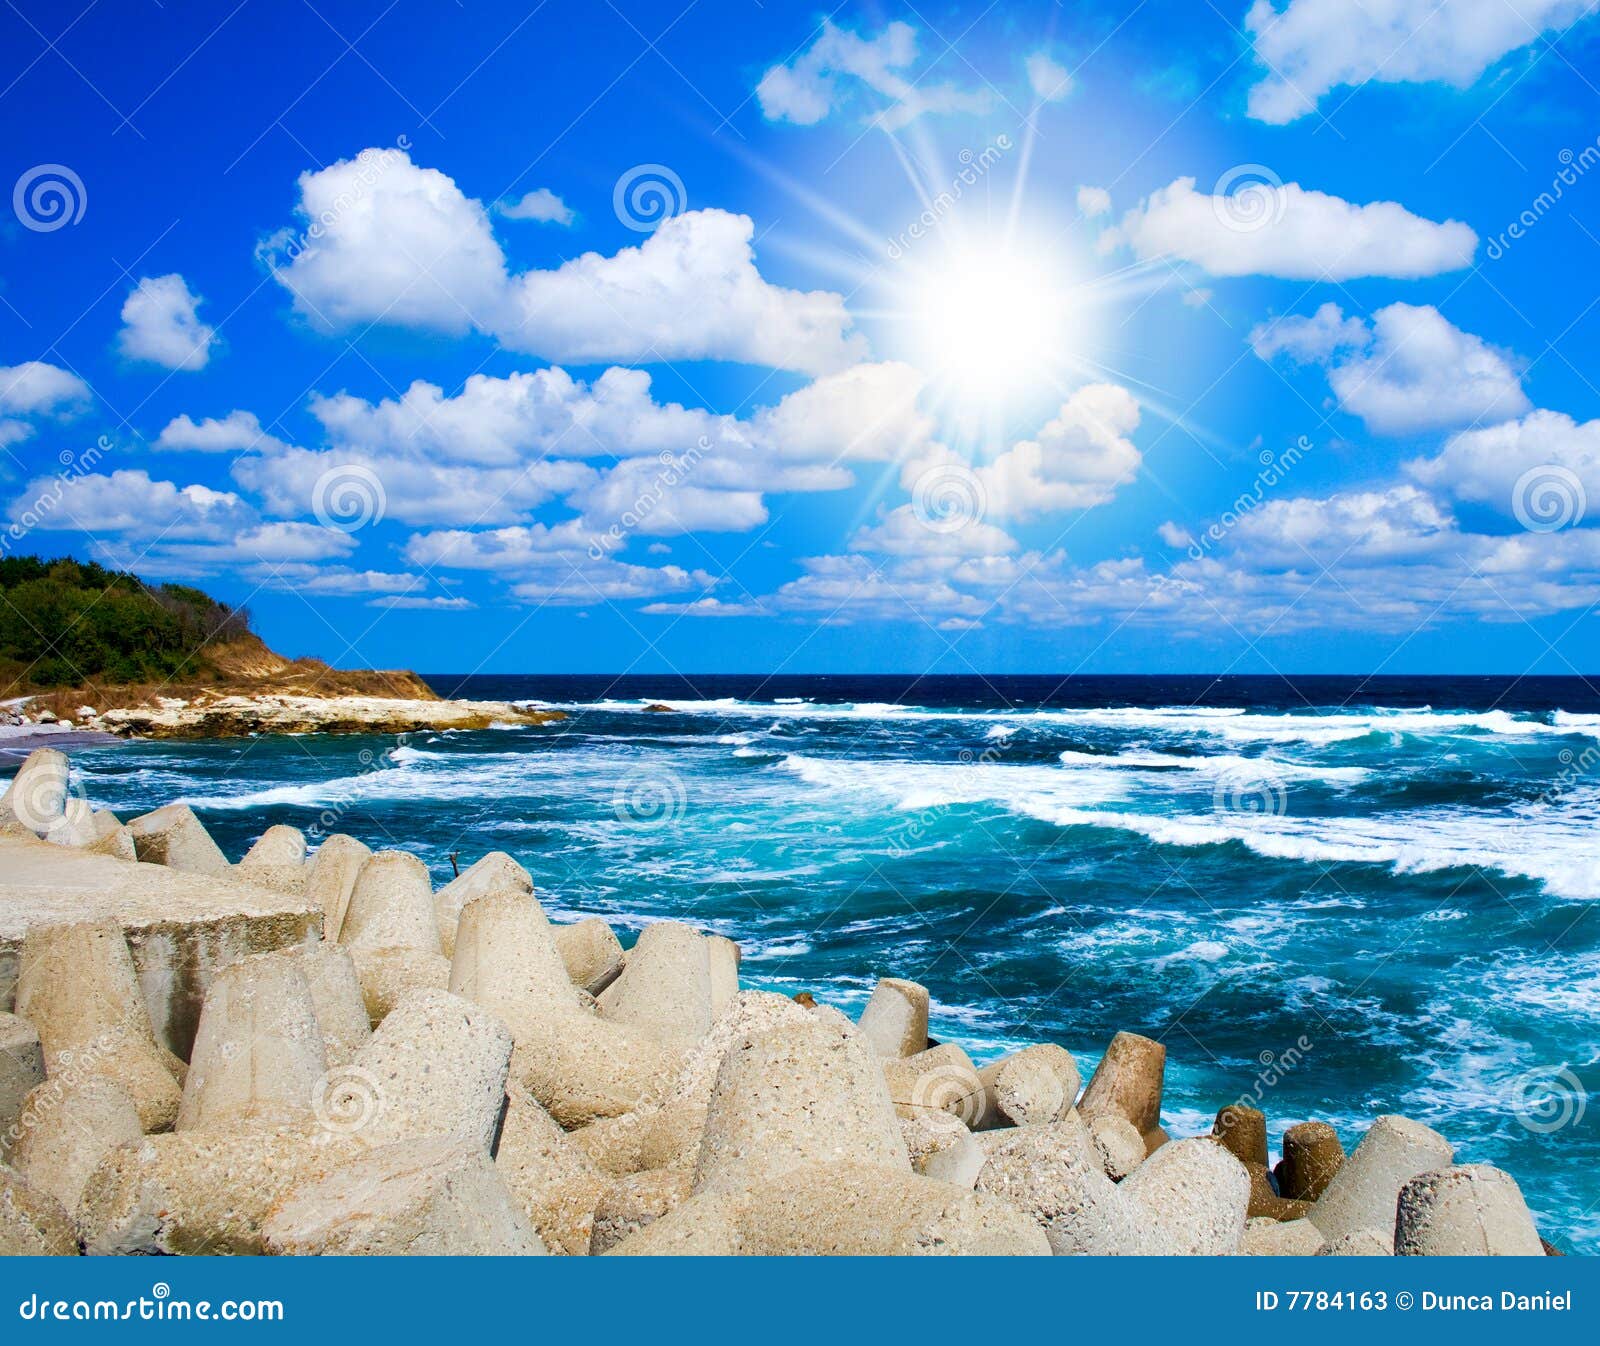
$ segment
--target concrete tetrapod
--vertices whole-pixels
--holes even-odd
[[[40,748],[30,753],[0,796],[0,829],[11,824],[44,839],[63,839],[70,826],[67,811],[70,795],[70,765],[67,756],[56,749]]]
[[[714,1017],[713,1007],[711,946],[707,938],[689,926],[662,920],[645,927],[629,954],[621,975],[598,996],[600,1014],[611,1022],[623,1024],[667,1042],[687,1046],[707,1033]]]
[[[1396,1255],[1447,1256],[1544,1256],[1544,1249],[1532,1216],[1515,1180],[1503,1170],[1487,1165],[1466,1165],[1425,1173],[1410,1180],[1399,1191],[1395,1232]]]
[[[514,1083],[508,1089],[509,1102],[494,1162],[508,1190],[550,1253],[584,1255],[589,1253],[597,1203],[615,1180],[596,1165],[527,1090]]]
[[[171,804],[132,819],[125,825],[133,838],[138,860],[179,870],[215,876],[228,875],[232,868],[221,850],[188,805]]]
[[[75,1079],[98,1074],[118,1084],[134,1103],[146,1132],[170,1128],[178,1115],[183,1064],[157,1044],[127,944],[119,927],[109,923],[30,927],[23,943],[16,993],[17,1012],[31,1022],[38,1032],[48,1075]]]
[[[879,1056],[895,1058],[913,1055],[927,1049],[930,997],[926,988],[911,981],[895,978],[880,978],[859,1020],[859,1030],[872,1051]]]
[[[400,999],[419,989],[443,989],[448,980],[449,965],[442,952],[431,882],[421,860],[407,852],[391,850],[374,853],[362,864],[350,896],[339,937],[354,959],[371,1022],[375,1028]]]
[[[1146,1157],[1146,1147],[1144,1139],[1134,1125],[1125,1118],[1114,1114],[1102,1114],[1088,1119],[1087,1124],[1089,1136],[1106,1175],[1114,1181],[1120,1181],[1136,1170]]]
[[[26,1096],[45,1079],[44,1058],[37,1030],[26,1019],[6,1011],[0,1011],[0,1132],[6,1131],[18,1120]]]
[[[579,1127],[596,1119],[630,1112],[657,1097],[681,1059],[678,1053],[655,1039],[585,1011],[556,948],[544,913],[532,895],[498,892],[472,900],[462,912],[449,984],[454,992],[489,1008],[508,1024],[516,1043],[511,1072],[565,1128]]]
[[[599,918],[589,918],[571,925],[551,928],[555,942],[573,985],[597,996],[619,976],[624,964],[624,953],[619,940],[608,924]]]
[[[317,1113],[327,1126],[373,1147],[420,1137],[448,1135],[468,1142],[486,1153],[491,1149],[503,1110],[512,1045],[511,1032],[489,1009],[442,990],[423,990],[409,995],[390,1013],[348,1067],[327,1073]]]
[[[925,1117],[934,1124],[964,1129],[977,1124],[985,1109],[985,1091],[980,1075],[965,1052],[953,1044],[944,1044],[904,1058],[882,1058],[883,1071],[897,1115],[903,1120]]]
[[[111,1149],[88,1180],[77,1213],[78,1231],[90,1255],[151,1254],[261,1254],[263,1226],[272,1207],[298,1184],[325,1175],[363,1153],[360,1141],[313,1126],[273,1132],[228,1133],[195,1131],[152,1136]]]
[[[497,892],[533,894],[533,882],[526,868],[502,850],[486,854],[434,894],[435,913],[444,957],[453,957],[460,912],[475,898]]]
[[[1143,1206],[1148,1213],[1144,1222],[1148,1253],[1167,1255],[1233,1255],[1241,1250],[1250,1198],[1250,1180],[1244,1166],[1230,1153],[1205,1136],[1164,1144],[1119,1185],[1119,1192]]]
[[[723,1058],[712,1093],[695,1173],[695,1192],[735,1189],[775,1178],[802,1165],[832,1162],[910,1174],[910,1160],[880,1066],[854,1034],[821,1024],[791,1024],[740,1039]]]
[[[372,853],[365,843],[343,834],[335,834],[328,837],[318,848],[308,865],[304,892],[306,897],[317,903],[323,911],[323,939],[330,943],[339,941],[347,909],[360,871]]]
[[[268,828],[239,862],[240,870],[284,866],[300,866],[305,862],[307,850],[306,838],[297,828],[279,824]]]
[[[1142,1226],[1146,1213],[1105,1176],[1091,1150],[1083,1124],[1075,1115],[1069,1122],[1022,1127],[998,1134],[977,1180],[977,1190],[1001,1199],[1030,1216],[1045,1235],[1054,1255],[1134,1255],[1144,1251]]]
[[[450,1137],[423,1137],[381,1147],[315,1181],[300,1184],[270,1212],[264,1228],[265,1251],[280,1255],[321,1255],[508,1256],[543,1254],[547,1250],[516,1207],[488,1156],[476,1146]]]
[[[1393,1114],[1379,1117],[1335,1175],[1308,1215],[1330,1244],[1361,1229],[1374,1229],[1392,1239],[1400,1190],[1410,1179],[1426,1172],[1451,1166],[1453,1150],[1446,1138],[1420,1123]]]
[[[1250,1220],[1247,1225],[1242,1250],[1244,1254],[1254,1256],[1309,1256],[1319,1253],[1325,1244],[1320,1232],[1309,1220],[1304,1218],[1280,1221],[1267,1217],[1259,1217]]]
[[[1319,1199],[1346,1159],[1343,1148],[1333,1128],[1326,1123],[1311,1121],[1289,1127],[1283,1135],[1282,1156],[1274,1171],[1280,1193],[1286,1199],[1312,1201]]]
[[[5,1159],[36,1189],[51,1194],[69,1214],[76,1209],[89,1177],[110,1149],[143,1136],[139,1116],[131,1099],[115,1083],[102,1077],[90,1076],[76,1082],[47,1081],[33,1091],[23,1108],[23,1121]]]
[[[179,1131],[284,1126],[311,1121],[318,1084],[328,1066],[308,980],[297,960],[270,953],[239,960],[218,971],[206,994],[175,1128]]]
[[[1151,1153],[1167,1139],[1160,1126],[1166,1050],[1160,1042],[1135,1034],[1120,1031],[1113,1038],[1077,1104],[1085,1120],[1107,1114],[1121,1116],[1132,1122],[1145,1140],[1147,1153]]]
[[[679,1170],[654,1169],[611,1180],[592,1212],[592,1235],[588,1253],[599,1256],[676,1208],[690,1197],[691,1181],[689,1175]]]
[[[975,1127],[982,1130],[1007,1125],[1046,1125],[1060,1120],[1073,1109],[1081,1083],[1081,1074],[1073,1056],[1055,1044],[1036,1044],[987,1065],[978,1073],[985,1089],[984,1106]]]
[[[372,1031],[354,962],[348,950],[341,946],[320,941],[296,945],[256,957],[290,961],[303,973],[309,989],[318,1028],[323,1042],[327,1066],[332,1069],[349,1063],[370,1037]]]
[[[74,1228],[69,1215],[55,1198],[31,1185],[21,1174],[0,1164],[0,1256],[75,1256],[79,1250]]]

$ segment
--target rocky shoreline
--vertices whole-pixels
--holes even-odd
[[[55,746],[83,746],[84,733],[99,735],[99,743],[115,738],[225,738],[266,734],[357,733],[396,734],[435,730],[466,730],[517,724],[537,724],[566,719],[564,712],[526,709],[507,702],[344,694],[324,695],[265,692],[230,693],[202,692],[194,695],[155,697],[151,703],[104,708],[84,704],[73,716],[62,717],[47,709],[31,715],[24,704],[13,703],[8,724],[0,726],[0,751],[6,748],[8,730],[33,746],[48,740]],[[55,745],[54,736],[71,734],[73,738]]]
[[[335,834],[310,853],[301,832],[274,825],[232,864],[187,807],[173,804],[124,822],[80,797],[63,754],[43,748],[29,756],[0,803],[0,1253],[756,1255],[1543,1255],[1548,1252],[1513,1178],[1489,1165],[1458,1165],[1445,1137],[1405,1117],[1380,1116],[1348,1154],[1331,1127],[1313,1121],[1288,1128],[1270,1169],[1268,1118],[1243,1102],[1224,1103],[1210,1135],[1172,1139],[1160,1122],[1166,1047],[1134,1032],[1115,1035],[1088,1081],[1066,1048],[1040,1042],[978,1069],[960,1046],[929,1040],[929,992],[911,980],[883,976],[858,1021],[815,999],[740,988],[738,945],[670,920],[648,925],[628,951],[601,919],[551,926],[521,865],[501,851],[484,856],[437,892],[417,857]]]

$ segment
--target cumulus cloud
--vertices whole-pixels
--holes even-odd
[[[42,361],[29,361],[10,367],[0,366],[0,447],[19,442],[34,433],[33,419],[43,418],[65,419],[81,411],[90,400],[90,390],[82,380],[69,371]]]
[[[913,77],[910,72],[918,54],[916,30],[904,22],[890,22],[876,37],[863,37],[824,18],[819,33],[810,46],[789,61],[769,67],[756,87],[756,96],[766,119],[812,126],[837,111],[858,105],[867,108],[862,120],[893,131],[928,113],[984,113],[993,103],[988,89],[972,89],[928,80],[926,71]]]
[[[1125,214],[1119,226],[1101,236],[1102,248],[1125,244],[1142,260],[1167,259],[1189,262],[1218,277],[1257,275],[1303,280],[1346,280],[1359,277],[1413,278],[1436,275],[1470,266],[1478,239],[1472,228],[1455,220],[1439,223],[1414,215],[1396,202],[1383,201],[1360,205],[1292,183],[1277,186],[1266,180],[1215,194],[1197,192],[1192,177],[1181,177]]]
[[[1134,480],[1143,460],[1141,453],[1128,437],[1140,425],[1140,405],[1125,388],[1098,382],[1076,390],[1033,438],[1018,442],[986,464],[970,465],[943,445],[933,444],[926,454],[908,459],[901,472],[902,485],[914,494],[936,490],[952,468],[969,474],[973,484],[967,488],[980,512],[996,518],[1023,519],[1073,509],[1087,509],[1110,502],[1118,487]],[[960,489],[945,481],[945,490]]]
[[[196,484],[181,487],[170,481],[153,480],[143,469],[121,469],[108,474],[89,473],[72,479],[63,487],[57,478],[42,478],[30,484],[12,504],[9,513],[14,522],[22,521],[42,498],[56,502],[40,516],[33,517],[32,525],[48,529],[118,534],[138,538],[224,538],[255,522],[254,512],[237,494]]]
[[[211,453],[238,453],[252,451],[277,451],[288,447],[264,430],[256,416],[248,411],[235,410],[222,418],[208,418],[196,423],[187,413],[176,417],[165,426],[154,442],[154,447],[159,450]]]
[[[540,188],[527,193],[515,202],[502,202],[497,205],[497,213],[508,219],[552,223],[566,227],[572,225],[576,219],[575,212],[556,194],[547,188]]]
[[[1265,360],[1284,354],[1299,362],[1323,365],[1341,408],[1361,417],[1369,428],[1383,434],[1406,434],[1479,422],[1497,422],[1519,415],[1530,408],[1512,357],[1450,323],[1433,307],[1395,303],[1377,311],[1370,325],[1357,318],[1346,318],[1337,306],[1327,303],[1309,318],[1291,316],[1256,328],[1251,335],[1252,348]]]
[[[788,290],[765,281],[755,266],[752,220],[717,210],[688,211],[667,220],[644,242],[609,256],[588,252],[553,270],[511,274],[483,206],[437,170],[417,166],[402,152],[388,150],[385,170],[375,176],[359,159],[301,175],[299,212],[315,226],[299,237],[286,229],[265,242],[261,253],[304,317],[322,331],[378,322],[454,334],[485,332],[515,350],[575,363],[719,359],[820,374],[863,358],[866,350],[838,293]]]
[[[1285,124],[1313,110],[1321,97],[1340,85],[1438,81],[1464,88],[1502,57],[1538,41],[1542,33],[1574,23],[1596,10],[1595,0],[1387,0],[1381,4],[1351,4],[1346,0],[1291,0],[1281,9],[1275,0],[1255,0],[1245,17],[1258,61],[1265,68],[1260,82],[1249,91],[1249,115],[1272,124]]]
[[[130,359],[153,363],[173,370],[198,371],[208,364],[216,330],[198,318],[199,297],[191,292],[182,276],[175,273],[158,277],[140,279],[120,310],[124,325],[118,335],[118,350]]]
[[[1600,504],[1600,419],[1580,423],[1564,413],[1538,409],[1525,417],[1494,426],[1467,430],[1452,436],[1436,456],[1407,463],[1406,470],[1412,477],[1459,500],[1484,504],[1514,517],[1520,504],[1525,513],[1530,505],[1528,484],[1552,467],[1573,475],[1586,498]]]
[[[1031,54],[1026,58],[1025,66],[1030,87],[1036,97],[1047,102],[1061,101],[1071,92],[1073,82],[1070,73],[1046,52],[1040,51]]]

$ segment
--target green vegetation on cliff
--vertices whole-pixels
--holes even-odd
[[[178,584],[148,585],[132,574],[110,570],[93,563],[23,556],[0,558],[0,685],[13,695],[35,688],[76,686],[92,680],[114,683],[159,682],[177,675],[192,676],[211,671],[201,651],[208,643],[241,639],[249,635],[248,612],[229,608],[198,589]]]

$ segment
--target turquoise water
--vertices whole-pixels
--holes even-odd
[[[1060,1041],[1089,1066],[1118,1028],[1159,1036],[1170,1048],[1165,1120],[1175,1136],[1205,1130],[1218,1106],[1246,1096],[1267,1111],[1274,1137],[1292,1122],[1321,1117],[1351,1143],[1378,1112],[1399,1111],[1443,1130],[1464,1160],[1498,1163],[1517,1176],[1548,1237],[1569,1251],[1600,1251],[1600,1114],[1586,1090],[1600,1075],[1600,705],[1583,684],[1285,684],[949,679],[636,680],[473,679],[471,695],[532,698],[569,712],[561,724],[393,739],[316,737],[128,745],[77,754],[92,799],[126,813],[187,799],[234,858],[270,823],[341,832],[419,853],[440,881],[487,850],[506,849],[528,868],[553,919],[598,913],[625,933],[661,916],[688,919],[741,942],[746,982],[859,1009],[879,973],[921,980],[936,996],[935,1036],[965,1044],[981,1059],[1032,1040]],[[658,698],[678,713],[644,712]]]

